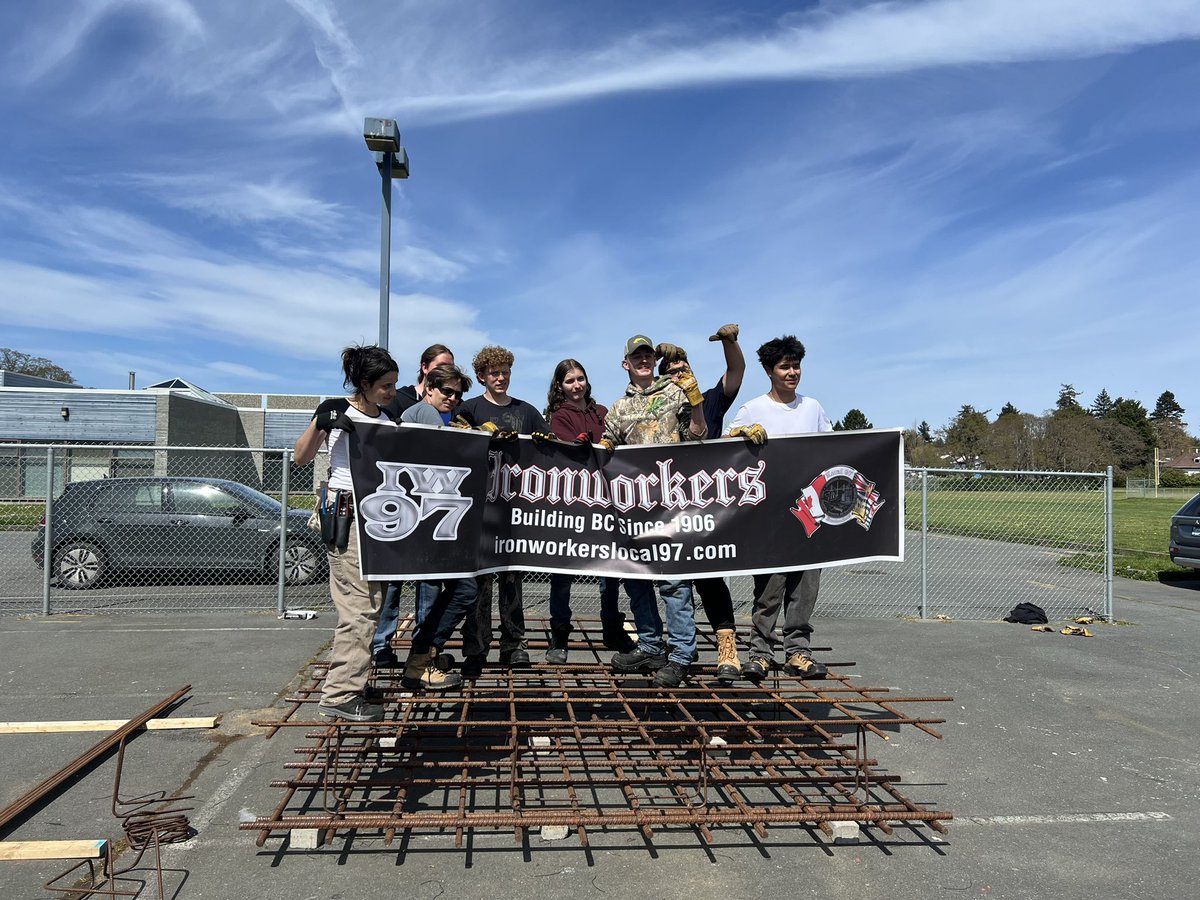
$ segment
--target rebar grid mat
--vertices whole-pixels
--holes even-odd
[[[490,662],[481,677],[453,692],[411,694],[400,687],[401,667],[376,669],[375,682],[385,695],[386,721],[379,723],[331,723],[315,714],[325,668],[316,665],[310,683],[290,698],[291,705],[279,720],[255,722],[273,736],[280,728],[301,728],[308,743],[295,749],[297,760],[286,764],[287,777],[272,782],[284,795],[272,814],[241,824],[240,829],[257,831],[259,847],[273,834],[300,829],[322,832],[325,840],[352,832],[381,835],[389,845],[399,832],[453,832],[457,848],[472,829],[511,830],[519,843],[530,829],[565,825],[588,847],[588,831],[637,828],[649,840],[655,828],[691,827],[711,844],[715,827],[749,827],[764,839],[770,826],[817,827],[832,835],[834,822],[850,821],[892,835],[894,825],[943,833],[952,815],[910,800],[866,749],[870,734],[884,739],[908,725],[938,739],[942,719],[911,714],[914,705],[951,701],[948,696],[895,696],[890,688],[854,685],[843,671],[854,663],[824,659],[830,670],[826,680],[803,680],[774,672],[758,686],[744,680],[728,686],[716,680],[714,663],[693,665],[690,678],[674,690],[652,686],[648,677],[611,672],[597,622],[578,622],[567,665],[511,669]],[[530,654],[537,661],[546,645],[547,622],[529,621]],[[712,637],[701,635],[701,659],[716,656]],[[403,659],[408,636],[395,642]]]

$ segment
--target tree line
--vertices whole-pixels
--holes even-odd
[[[1007,402],[993,421],[989,413],[966,403],[944,427],[934,430],[924,421],[905,432],[906,460],[913,466],[1030,470],[1099,471],[1112,464],[1116,480],[1152,477],[1155,450],[1163,461],[1200,445],[1184,420],[1185,411],[1170,390],[1161,393],[1152,412],[1134,398],[1113,397],[1103,388],[1086,408],[1080,401],[1081,392],[1070,384],[1063,384],[1054,407],[1041,415],[1021,411]],[[1190,479],[1175,470],[1162,470],[1161,483],[1166,486],[1200,484],[1200,475]]]

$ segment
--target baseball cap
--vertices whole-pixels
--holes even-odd
[[[647,336],[639,334],[633,336],[626,342],[624,355],[627,357],[636,350],[642,347],[649,349],[653,354],[654,350],[654,344]]]

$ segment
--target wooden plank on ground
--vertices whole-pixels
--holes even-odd
[[[113,720],[73,720],[51,721],[0,722],[0,734],[43,733],[58,733],[114,731],[126,725],[129,720],[117,719]],[[217,724],[217,717],[167,717],[148,720],[145,724],[146,730],[193,729],[215,728]]]
[[[96,840],[57,840],[35,841],[0,841],[0,860],[78,859],[97,858],[104,856],[107,839]]]

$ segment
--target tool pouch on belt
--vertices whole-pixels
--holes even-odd
[[[348,544],[352,519],[352,503],[350,493],[343,491],[330,492],[323,487],[318,507],[321,530],[321,540],[328,546],[344,551]]]

